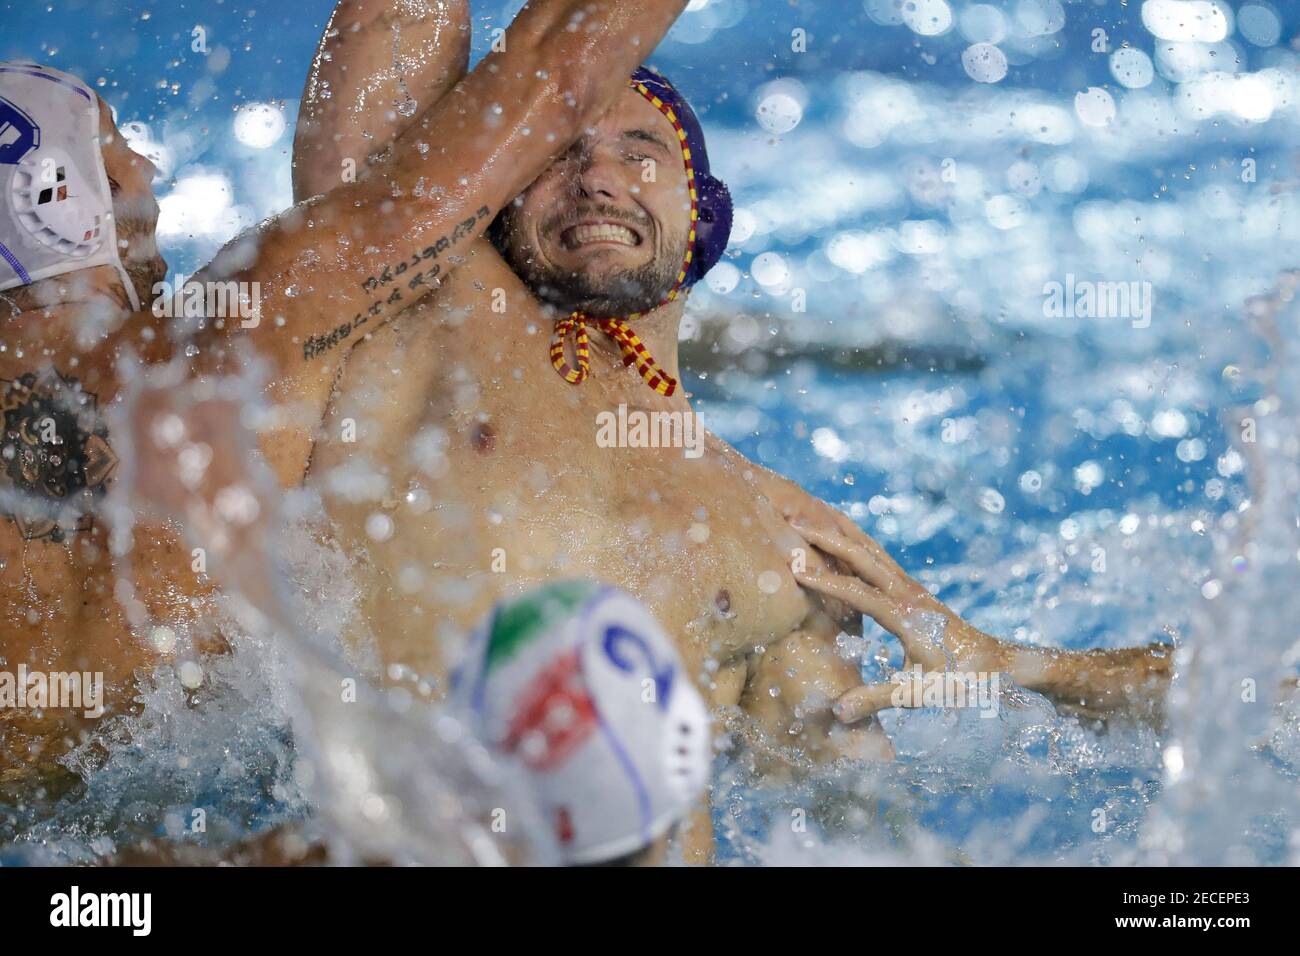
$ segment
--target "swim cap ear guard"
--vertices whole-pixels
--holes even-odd
[[[0,62],[0,292],[46,278],[99,265],[116,266],[133,309],[140,310],[140,299],[119,257],[111,194],[99,141],[100,106],[97,98],[87,85],[69,75],[43,66]]]
[[[728,244],[733,218],[733,204],[727,185],[711,174],[702,126],[690,105],[665,76],[641,66],[632,74],[630,82],[635,90],[637,83],[664,103],[670,106],[686,136],[685,144],[694,173],[697,196],[698,216],[693,258],[682,285],[688,287],[699,281],[721,258]]]
[[[687,281],[692,285],[701,279],[720,259],[727,246],[732,225],[733,211],[731,196],[725,183],[709,174],[697,175],[697,188],[699,196],[699,220],[697,226],[697,254]]]

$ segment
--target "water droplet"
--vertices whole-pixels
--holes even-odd
[[[182,663],[177,670],[178,676],[183,686],[192,690],[202,685],[204,675],[202,666],[195,661],[190,660]]]
[[[383,542],[391,538],[394,530],[394,524],[391,518],[387,515],[376,511],[368,516],[365,523],[365,529],[368,536],[376,542]]]
[[[150,642],[160,654],[170,654],[175,648],[177,641],[176,632],[170,627],[162,625],[153,628],[149,638]]]

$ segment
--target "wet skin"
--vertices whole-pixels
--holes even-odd
[[[428,299],[353,343],[340,367],[315,442],[305,483],[322,494],[337,543],[351,556],[365,598],[353,637],[374,647],[383,662],[440,684],[467,631],[495,601],[558,575],[596,578],[625,587],[642,599],[676,640],[687,669],[719,711],[769,758],[767,766],[808,764],[843,755],[881,759],[891,753],[873,714],[891,705],[894,685],[862,687],[857,668],[836,647],[839,632],[858,633],[860,612],[871,616],[902,640],[909,666],[1000,671],[1084,714],[1146,708],[1160,696],[1171,669],[1168,653],[1153,649],[1073,654],[1005,644],[969,626],[930,595],[848,519],[709,435],[702,458],[687,458],[680,448],[608,448],[597,445],[597,416],[618,409],[689,413],[689,396],[653,394],[604,337],[592,335],[592,376],[575,387],[556,374],[547,355],[551,325],[566,312],[546,305],[545,278],[566,270],[586,274],[592,286],[659,258],[678,264],[687,207],[681,158],[652,144],[673,134],[669,122],[635,92],[629,90],[519,196],[510,234],[512,268],[489,242],[479,238]],[[637,320],[636,330],[669,374],[676,376],[680,298]],[[600,221],[626,224],[632,234],[601,234],[590,244],[576,243],[572,225]],[[946,623],[941,648],[913,622],[918,610]],[[313,178],[310,155],[300,154],[296,164],[304,183]],[[336,71],[330,85],[346,90],[349,78]],[[362,490],[348,479],[359,474],[375,484]],[[657,172],[650,182],[641,174],[648,158]],[[340,70],[339,56],[316,68]],[[348,131],[322,130],[330,143]]]
[[[465,632],[498,600],[556,576],[590,577],[625,587],[645,602],[676,641],[688,671],[718,708],[743,708],[756,735],[778,741],[796,763],[842,755],[885,757],[891,752],[875,721],[836,727],[829,707],[841,694],[860,685],[856,666],[836,652],[836,635],[860,629],[860,616],[841,603],[800,587],[788,566],[799,548],[814,571],[827,562],[791,528],[767,494],[775,478],[711,435],[701,458],[688,458],[681,448],[599,448],[596,417],[626,404],[629,410],[691,412],[686,395],[655,395],[599,335],[593,336],[593,375],[580,385],[567,384],[550,365],[549,340],[557,310],[541,302],[489,242],[480,238],[428,299],[355,342],[345,356],[315,440],[306,484],[321,492],[337,543],[349,554],[364,599],[355,639],[372,643],[387,669],[396,664],[441,686]],[[681,154],[671,122],[636,92],[626,88],[607,112],[517,198],[515,241],[525,252],[527,273],[584,272],[594,285],[659,259],[675,274],[683,256],[689,203]],[[638,320],[636,330],[662,364],[674,375],[681,298]],[[300,134],[295,162],[301,190],[326,181],[332,170],[310,150],[317,139],[329,155],[351,131],[325,124],[311,136]],[[308,91],[320,85],[324,69],[337,96],[364,74],[338,53],[317,63]],[[363,474],[379,483],[363,492],[345,491],[349,477]],[[627,233],[584,233],[574,227],[613,222]]]
[[[178,333],[190,332],[198,353],[183,363],[190,377],[236,373],[243,368],[239,346],[250,346],[270,369],[269,400],[282,403],[289,427],[265,437],[265,457],[290,484],[301,482],[313,429],[320,419],[345,349],[329,347],[305,362],[303,342],[328,337],[340,317],[366,314],[377,327],[428,291],[404,286],[400,297],[380,296],[364,280],[426,248],[449,261],[473,241],[472,224],[520,193],[586,125],[603,115],[625,76],[641,60],[639,42],[656,43],[685,4],[676,0],[608,0],[593,10],[578,0],[555,0],[529,5],[506,31],[509,56],[492,54],[458,84],[454,99],[428,104],[401,121],[404,135],[382,137],[389,150],[384,179],[365,175],[363,143],[356,143],[362,174],[344,181],[334,163],[329,184],[303,203],[233,243],[197,278],[260,283],[265,320],[252,328],[210,319],[191,329],[127,309],[127,296],[112,268],[82,270],[9,291],[0,302],[4,324],[0,371],[6,389],[34,374],[39,402],[10,391],[25,447],[41,466],[0,475],[0,493],[10,496],[0,526],[0,671],[17,669],[103,672],[107,717],[132,708],[135,672],[188,650],[161,651],[147,640],[156,624],[172,625],[201,650],[222,645],[221,636],[203,631],[211,612],[201,600],[212,592],[221,561],[197,571],[190,550],[197,543],[174,525],[138,520],[126,551],[116,562],[110,552],[107,522],[98,507],[122,464],[107,464],[128,442],[106,431],[101,411],[119,404],[128,384],[124,354],[155,364],[171,360]],[[162,267],[152,236],[157,214],[150,163],[127,148],[104,108],[102,149],[129,269],[146,304]],[[58,757],[103,723],[84,719],[79,710],[0,707],[0,780],[13,795],[21,784],[48,785]],[[69,421],[82,411],[77,442],[102,441],[92,488],[53,479],[62,445],[39,438],[40,401],[53,401]],[[133,457],[147,505],[183,513],[174,452],[160,453],[143,427]],[[238,444],[213,433],[214,462],[198,486],[184,493],[210,506],[225,482],[236,480],[240,464],[219,452]],[[421,3],[355,4],[374,22]],[[50,517],[70,495],[89,502],[83,513],[61,523]],[[571,32],[566,27],[578,13],[602,28]],[[139,417],[166,410],[167,392],[160,392]],[[48,512],[18,514],[23,500],[49,506]],[[552,129],[556,138],[528,138],[523,129]],[[237,430],[238,415],[225,416],[227,432]],[[444,131],[430,147],[426,127]],[[237,549],[223,555],[238,563]]]
[[[295,184],[300,196],[319,196],[258,233],[254,262],[220,275],[263,282],[264,312],[284,320],[249,331],[211,327],[201,332],[198,373],[231,371],[236,337],[257,347],[273,368],[268,394],[285,412],[286,426],[263,440],[263,451],[282,483],[321,489],[336,538],[355,560],[358,583],[367,595],[354,639],[373,641],[381,659],[439,678],[465,629],[496,599],[557,574],[595,577],[625,586],[642,598],[677,639],[687,666],[718,706],[743,709],[755,741],[780,740],[782,757],[796,764],[844,753],[883,757],[889,749],[871,715],[889,702],[878,688],[860,688],[856,667],[836,652],[835,635],[867,612],[899,636],[911,658],[933,669],[947,660],[907,625],[908,610],[919,607],[949,616],[948,651],[956,664],[1009,670],[1021,682],[1102,710],[1124,702],[1122,688],[1165,673],[1138,649],[1130,658],[1029,654],[984,636],[941,607],[848,520],[710,436],[704,457],[689,460],[680,449],[599,448],[595,415],[618,408],[687,411],[687,396],[656,397],[598,335],[593,340],[593,377],[575,388],[551,369],[546,348],[553,317],[474,226],[440,255],[439,288],[425,299],[385,304],[356,335],[330,339],[330,330],[364,311],[375,297],[363,281],[433,245],[477,209],[497,210],[517,194],[541,211],[571,202],[579,219],[591,203],[612,204],[641,226],[638,243],[569,248],[564,235],[525,215],[522,234],[541,262],[596,273],[633,267],[672,245],[684,174],[676,163],[658,162],[659,179],[648,185],[624,149],[627,129],[668,128],[667,120],[620,84],[645,52],[583,35],[599,56],[555,52],[571,10],[535,3],[531,28],[511,43],[495,74],[481,67],[454,94],[439,98],[459,75],[462,44],[449,42],[404,72],[424,111],[417,120],[360,110],[310,109],[311,84],[295,146]],[[0,638],[3,658],[106,671],[125,689],[133,670],[159,658],[138,635],[154,623],[203,617],[189,599],[210,589],[174,533],[138,525],[134,545],[136,617],[128,623],[118,603],[105,535],[97,526],[59,545],[8,540],[7,612],[16,622],[34,607],[45,617]],[[168,352],[148,314],[126,319],[97,352],[49,344],[85,305],[56,283],[58,307],[23,302],[24,353],[77,367],[106,403],[119,394],[114,355],[127,342],[161,362]],[[67,747],[76,723],[59,714],[47,726],[28,713],[6,717],[3,772],[19,777]],[[338,34],[360,59],[351,81],[339,70],[343,57],[318,58],[316,73],[330,76],[333,103],[356,103],[373,65],[392,53],[390,27],[370,9],[367,22],[378,28]],[[636,328],[661,364],[675,375],[680,300],[647,317]],[[647,44],[677,11],[642,2],[617,4],[611,22]],[[537,92],[537,74],[592,61],[565,88],[596,90],[578,108]],[[339,187],[339,155],[364,157],[392,141],[393,152],[354,187]],[[379,474],[384,488],[357,497],[335,491],[346,467]],[[477,119],[504,103],[500,126],[486,129]],[[110,298],[110,279],[101,275],[91,293]],[[807,570],[789,570],[797,548],[806,552]],[[418,36],[419,16],[403,26],[404,37]],[[535,145],[544,130],[558,131],[557,142]],[[344,441],[346,419],[356,426],[355,441]],[[560,31],[546,35],[550,6]]]
[[[589,577],[622,586],[641,598],[675,639],[688,672],[719,710],[746,716],[737,729],[775,755],[770,768],[848,755],[880,759],[892,753],[875,720],[837,726],[831,702],[861,684],[855,665],[836,652],[836,634],[860,629],[860,615],[799,586],[788,568],[795,548],[804,550],[813,568],[826,564],[790,527],[763,490],[773,477],[710,435],[702,458],[687,458],[681,448],[600,448],[596,440],[597,415],[619,408],[690,413],[687,396],[659,397],[617,359],[608,342],[593,337],[593,374],[583,385],[569,385],[552,369],[547,350],[556,310],[543,304],[485,239],[477,239],[429,298],[353,344],[341,365],[312,449],[306,484],[322,494],[335,540],[349,556],[363,601],[353,639],[373,646],[386,670],[441,688],[465,633],[497,600],[558,576]],[[684,167],[672,124],[640,95],[625,89],[606,113],[517,199],[517,239],[542,274],[580,270],[596,281],[660,260],[675,274],[684,254],[688,200]],[[339,128],[337,115],[310,135],[299,133],[295,163],[300,192],[323,188],[333,173],[329,158],[357,129]],[[681,300],[637,322],[636,331],[673,375]],[[363,71],[339,52],[317,63],[308,94],[329,71],[328,86],[346,102]],[[706,816],[685,833],[689,858],[705,859],[710,841]],[[350,477],[364,474],[379,484],[361,493],[344,491]],[[581,226],[614,222],[629,232],[583,233]],[[365,58],[364,36],[352,45],[353,58]],[[431,77],[451,69],[425,61]]]
[[[763,493],[765,473],[711,435],[701,458],[687,458],[682,448],[606,448],[597,446],[597,416],[625,404],[630,410],[690,412],[685,396],[658,397],[602,347],[589,380],[575,387],[556,374],[548,359],[550,316],[488,243],[480,241],[431,302],[392,322],[350,351],[316,442],[307,484],[321,491],[339,544],[351,555],[364,598],[364,626],[386,664],[402,664],[426,676],[443,679],[462,635],[498,600],[556,576],[595,578],[625,587],[645,602],[677,642],[687,668],[719,706],[750,705],[774,724],[790,722],[796,708],[810,707],[803,745],[825,750],[831,701],[859,683],[855,667],[835,654],[834,637],[847,622],[842,604],[833,608],[800,587],[788,568],[796,547],[811,551],[810,566],[822,564]],[[782,698],[745,696],[765,661],[789,660],[796,645],[810,657]],[[361,471],[381,476],[382,488],[356,502],[336,490],[346,474]],[[493,289],[505,289],[506,312],[491,311]]]

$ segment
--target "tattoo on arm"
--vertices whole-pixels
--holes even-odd
[[[412,255],[410,261],[404,260],[393,266],[387,266],[377,275],[369,277],[360,284],[363,291],[371,292],[395,281],[409,270],[417,267],[423,262],[436,259],[449,248],[475,232],[475,226],[489,216],[488,206],[483,206],[472,216],[458,224],[451,234],[439,238],[435,243]],[[435,275],[439,267],[434,268]]]
[[[325,334],[310,336],[303,344],[303,360],[309,361],[325,354],[349,338],[362,326],[381,315],[384,305],[396,305],[404,300],[398,280],[405,280],[406,288],[417,295],[426,289],[436,287],[441,283],[442,264],[437,262],[422,270],[414,271],[423,264],[438,259],[445,251],[476,232],[475,226],[489,216],[488,206],[482,206],[474,215],[459,223],[449,235],[441,237],[433,244],[392,266],[386,266],[379,274],[369,277],[360,284],[364,292],[374,292],[392,284],[387,295],[374,300],[367,309]]]
[[[303,344],[303,360],[310,360],[323,355],[345,340],[351,337],[352,333],[379,315],[384,304],[394,304],[402,299],[400,289],[394,288],[387,298],[376,299],[366,311],[355,315],[352,320],[345,322],[330,332],[323,335],[309,337]]]
[[[0,412],[3,416],[3,429],[0,433],[0,515],[15,523],[24,539],[61,542],[74,533],[90,531],[96,507],[119,460],[109,444],[107,429],[98,410],[98,396],[83,389],[76,378],[64,376],[51,365],[37,372],[27,373],[14,380],[0,379]]]

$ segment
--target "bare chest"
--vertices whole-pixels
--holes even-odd
[[[307,481],[319,489],[343,548],[366,557],[357,567],[367,599],[366,616],[382,656],[409,664],[420,659],[440,671],[436,633],[446,620],[464,630],[500,597],[554,577],[594,578],[625,587],[646,602],[677,641],[689,665],[708,671],[795,630],[808,614],[811,604],[788,570],[792,549],[800,543],[758,490],[748,462],[704,434],[700,420],[654,418],[652,404],[596,378],[574,387],[551,369],[542,324],[530,315],[515,316],[499,336],[468,335],[463,324],[446,323],[436,304],[422,320],[391,327],[351,354],[324,422]]]

